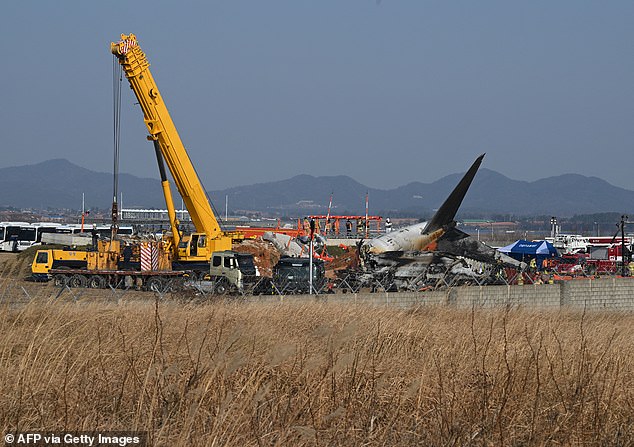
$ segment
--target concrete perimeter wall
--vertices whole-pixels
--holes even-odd
[[[365,305],[405,307],[422,306],[448,306],[458,308],[492,308],[517,307],[539,309],[555,309],[561,307],[594,310],[611,310],[634,311],[634,278],[609,278],[605,279],[564,281],[554,284],[499,286],[466,286],[437,291],[402,293],[373,293],[339,294],[312,296],[265,296],[253,297],[256,302],[304,302],[311,299],[323,302],[338,303],[352,303]]]

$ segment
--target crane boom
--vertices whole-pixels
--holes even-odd
[[[143,112],[145,123],[149,133],[148,139],[153,141],[157,144],[189,213],[197,232],[205,234],[207,238],[197,239],[196,245],[204,250],[193,248],[191,255],[196,251],[196,257],[200,259],[203,250],[208,258],[212,251],[231,249],[231,238],[223,233],[218,222],[194,167],[189,157],[151,73],[146,56],[139,46],[135,34],[122,34],[119,42],[111,43],[111,51],[118,59]],[[161,177],[168,210],[174,209],[166,177]],[[176,245],[179,241],[178,221],[171,214],[170,219]],[[157,156],[160,170],[162,161],[157,150]],[[181,257],[191,256],[188,249],[187,253],[182,252]]]

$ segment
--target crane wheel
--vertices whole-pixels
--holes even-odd
[[[88,283],[88,287],[94,289],[101,289],[105,288],[106,284],[106,281],[104,277],[98,275],[94,275],[89,278]]]
[[[163,281],[159,278],[157,277],[153,277],[148,279],[145,286],[148,291],[162,292],[164,287]]]
[[[53,278],[53,282],[55,286],[61,287],[65,286],[68,282],[68,276],[63,274],[55,274]]]
[[[70,277],[68,281],[68,285],[71,287],[75,288],[79,288],[86,287],[87,283],[87,279],[84,275],[76,274]]]

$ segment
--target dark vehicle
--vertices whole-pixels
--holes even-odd
[[[310,271],[309,266],[310,262],[310,258],[304,258],[282,257],[273,269],[273,282],[278,293],[287,294],[305,294],[309,293]],[[313,259],[313,293],[324,293],[326,283],[324,263],[321,259]]]

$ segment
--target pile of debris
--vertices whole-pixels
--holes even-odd
[[[335,278],[336,276],[335,271],[345,269],[354,269],[358,268],[359,260],[356,247],[350,247],[337,257],[336,255],[331,262],[326,263],[325,267],[326,271],[326,277],[331,278]]]
[[[235,251],[239,252],[252,254],[254,258],[254,262],[258,269],[261,276],[272,277],[273,267],[279,261],[280,253],[271,243],[258,239],[246,239],[233,247]]]

